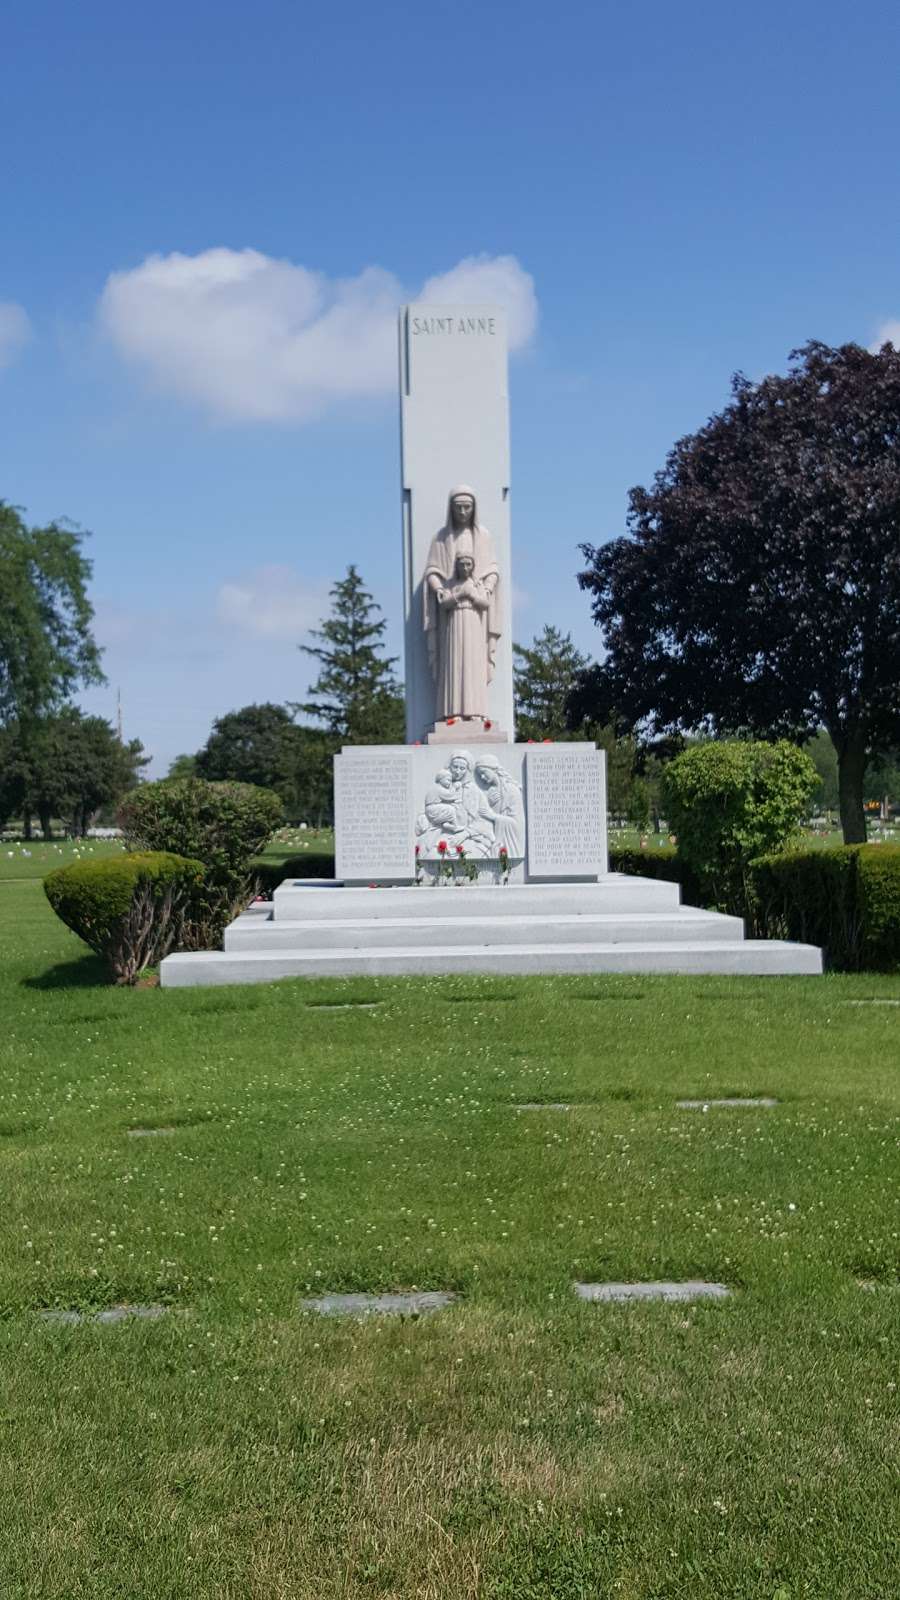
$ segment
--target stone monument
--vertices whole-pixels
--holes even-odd
[[[346,884],[466,881],[484,884],[535,881],[597,881],[607,869],[604,756],[589,743],[514,744],[513,709],[506,320],[500,308],[409,305],[400,313],[400,363],[407,746],[345,748],[335,759],[336,872]]]
[[[399,326],[405,616],[406,739],[421,742],[456,715],[468,716],[467,739],[475,736],[475,716],[496,743],[512,738],[513,720],[509,499],[509,433],[506,316],[498,307],[438,307],[413,304],[401,310]],[[472,639],[475,658],[466,667],[467,684],[452,681],[459,668],[450,661],[462,636]],[[465,689],[478,702],[477,714],[446,709]],[[470,557],[474,565],[468,577],[457,575],[455,556]],[[480,664],[482,631],[486,663]]]
[[[620,971],[770,973],[821,971],[821,952],[809,946],[745,940],[741,920],[679,904],[678,884],[607,872],[605,757],[589,742],[514,742],[506,325],[498,307],[407,305],[399,315],[405,617],[406,744],[345,747],[334,760],[336,879],[284,881],[267,904],[252,905],[225,930],[223,950],[169,954],[159,967],[163,986],[260,982],[289,976],[577,973]]]

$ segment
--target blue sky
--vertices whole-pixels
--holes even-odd
[[[723,404],[731,372],[783,369],[788,351],[808,338],[871,343],[900,320],[898,13],[894,5],[758,1],[754,6],[471,3],[435,8],[155,0],[153,7],[35,0],[4,12],[0,163],[0,494],[39,521],[64,514],[92,530],[93,596],[109,684],[83,702],[110,717],[121,685],[126,734],[142,737],[160,773],[175,753],[199,747],[214,716],[252,700],[302,698],[309,666],[295,646],[327,607],[327,587],[354,560],[388,614],[395,650],[401,638],[398,425],[393,363],[383,344],[395,302],[468,262],[517,307],[520,346],[511,359],[514,576],[520,641],[552,621],[595,649],[588,607],[575,582],[579,540],[598,542],[622,532],[629,487],[653,474],[673,441]]]

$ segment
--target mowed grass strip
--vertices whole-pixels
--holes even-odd
[[[755,979],[341,980],[204,991],[111,990],[91,955],[54,919],[37,883],[0,885],[0,961],[3,1227],[0,1233],[0,1590],[5,1600],[110,1596],[233,1597],[594,1597],[891,1597],[896,1592],[897,1442],[899,1024],[892,1008],[847,1006],[847,999],[900,996],[896,978]],[[301,1300],[326,1293],[455,1290],[459,1301],[424,1319],[322,1317],[301,1313]],[[703,1278],[732,1288],[728,1301],[610,1305],[579,1302],[573,1283]],[[180,1314],[118,1323],[46,1324],[39,1311],[164,1304]],[[779,1106],[687,1117],[678,1099],[775,1096]],[[568,1103],[567,1114],[516,1111],[527,1102]],[[128,1138],[129,1128],[171,1126],[167,1138]]]

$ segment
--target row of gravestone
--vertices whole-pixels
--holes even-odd
[[[361,1317],[372,1315],[400,1315],[418,1317],[444,1309],[460,1299],[455,1291],[416,1291],[387,1293],[331,1293],[300,1301],[300,1309],[312,1313]],[[727,1297],[731,1292],[727,1285],[699,1280],[688,1280],[683,1282],[657,1281],[638,1283],[575,1283],[573,1287],[578,1297],[588,1301],[608,1302],[656,1299],[676,1301]],[[131,1318],[154,1320],[164,1315],[169,1308],[162,1304],[120,1304],[94,1311],[81,1311],[73,1309],[50,1309],[39,1312],[43,1321],[70,1326],[82,1323],[115,1324]]]

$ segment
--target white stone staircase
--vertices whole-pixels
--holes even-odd
[[[744,939],[742,920],[681,905],[678,885],[612,873],[595,882],[479,886],[475,884],[365,888],[347,887],[331,880],[289,880],[274,891],[273,901],[252,906],[226,930],[223,951],[173,954],[160,964],[163,987],[248,983],[303,976],[486,974],[693,973],[763,975],[814,974],[822,972],[821,952],[814,946]]]

